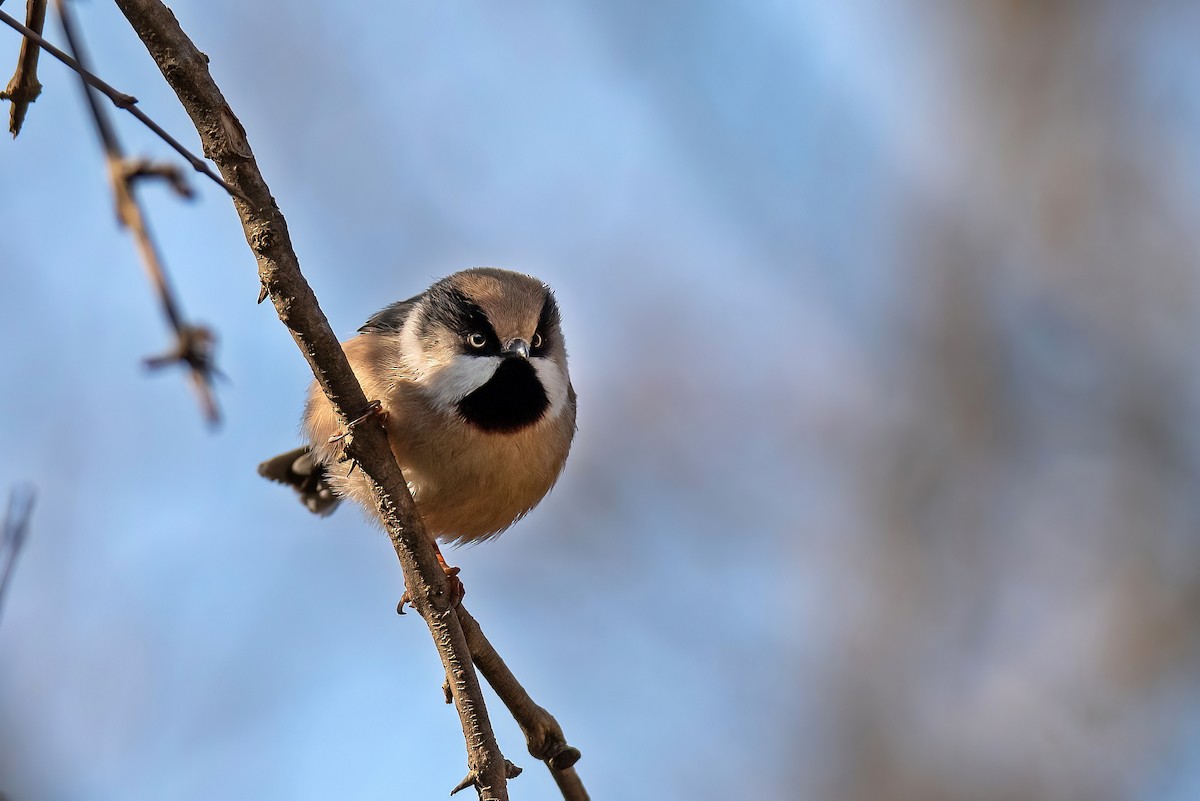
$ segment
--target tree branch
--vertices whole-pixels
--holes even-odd
[[[85,82],[109,98],[116,107],[127,111],[190,163],[195,170],[205,175],[220,186],[229,194],[238,194],[237,190],[225,182],[199,157],[193,154],[139,108],[137,98],[119,91],[83,67],[74,59],[41,37],[41,24],[35,27],[25,25],[0,10],[0,20],[24,36],[21,53],[23,59],[28,45],[34,54],[33,60],[36,65],[36,52],[41,48],[79,74]],[[13,90],[10,82],[9,90],[0,94],[0,99],[13,99],[8,93]],[[22,61],[13,80],[15,83],[21,74]],[[31,0],[44,6],[46,0]],[[14,98],[13,114],[16,113],[17,102]]]
[[[191,195],[178,172],[169,167],[153,166],[141,161],[125,159],[113,128],[84,75],[86,61],[81,42],[65,0],[57,0],[56,6],[61,17],[64,33],[79,69],[80,83],[102,144],[116,203],[118,218],[133,234],[139,253],[176,340],[172,351],[165,355],[148,359],[146,364],[154,369],[174,362],[186,365],[204,414],[210,423],[218,423],[219,415],[212,389],[212,382],[216,371],[212,360],[215,337],[206,327],[185,321],[134,191],[134,181],[148,177],[166,177],[176,189],[189,198]]]
[[[30,103],[34,102],[43,88],[37,78],[37,65],[41,48],[30,38],[24,37],[20,48],[17,67],[13,77],[4,91],[0,93],[0,99],[6,99],[11,101],[9,129],[14,138],[19,134]],[[31,30],[40,34],[43,29],[48,0],[28,0],[26,19],[26,26]]]
[[[368,401],[299,266],[284,220],[256,164],[243,129],[208,71],[207,60],[181,29],[172,12],[157,0],[116,0],[118,4],[180,100],[198,130],[207,155],[214,160],[226,180],[241,191],[234,201],[249,245],[257,257],[261,284],[272,300],[282,322],[288,327],[344,426],[367,411]],[[346,441],[346,450],[372,482],[376,504],[400,561],[409,597],[428,625],[447,674],[451,694],[459,714],[467,747],[469,773],[483,801],[507,801],[506,768],[487,717],[483,697],[459,619],[453,612],[448,584],[390,447],[382,424],[376,419],[356,428]]]
[[[461,604],[457,612],[474,661],[476,665],[513,716],[525,736],[529,753],[536,758],[544,761],[559,786],[565,801],[588,801],[589,797],[573,767],[581,756],[579,750],[567,744],[565,737],[556,719],[546,710],[535,703],[512,673],[487,639],[477,622]]]
[[[17,487],[10,492],[7,510],[0,532],[0,608],[4,598],[11,579],[16,559],[26,539],[36,496],[32,488]]]

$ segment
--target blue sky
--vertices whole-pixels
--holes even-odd
[[[363,6],[221,2],[174,6],[241,122],[288,224],[302,266],[336,332],[348,336],[377,309],[463,267],[487,264],[528,271],[551,283],[560,297],[581,428],[562,482],[534,513],[498,541],[456,551],[472,610],[511,667],[585,755],[578,767],[594,798],[855,798],[855,761],[928,778],[945,798],[970,797],[1004,777],[1034,775],[1023,797],[1179,798],[1195,779],[1194,707],[1195,631],[1170,650],[1152,638],[1131,652],[1167,654],[1141,673],[1115,656],[1130,598],[1114,594],[1142,553],[1159,569],[1195,559],[1196,390],[1194,357],[1199,64],[1181,31],[1196,15],[1182,4],[1154,3],[1135,14],[1114,3],[1007,18],[1000,2],[950,9],[931,2],[575,4],[385,3]],[[229,201],[203,180],[192,205],[148,188],[149,215],[187,313],[218,331],[223,427],[207,431],[180,374],[145,374],[139,362],[169,342],[129,239],[115,226],[101,159],[72,75],[43,58],[43,90],[19,139],[0,144],[0,335],[7,348],[0,366],[0,488],[29,481],[40,491],[35,523],[0,620],[0,788],[14,799],[440,798],[465,772],[458,720],[442,703],[438,661],[419,618],[394,616],[402,578],[388,542],[353,508],[319,520],[253,473],[259,460],[294,445],[308,368],[269,306],[256,306],[256,269]],[[196,142],[190,123],[115,7],[91,3],[78,9],[97,70],[185,142]],[[493,700],[502,749],[527,772],[512,784],[513,798],[555,798],[553,784]],[[1158,432],[1176,448],[1170,462],[1121,450],[1129,430]],[[119,124],[128,152],[169,158],[168,150],[127,118]],[[1141,426],[1139,385],[1163,401]],[[0,64],[15,63],[17,38],[0,33]],[[1113,186],[1144,193],[1118,207]]]

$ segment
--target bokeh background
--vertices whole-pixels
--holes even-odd
[[[539,275],[558,290],[580,403],[580,434],[562,482],[538,510],[497,542],[457,551],[472,609],[507,661],[585,755],[578,767],[595,799],[1094,800],[1200,798],[1200,314],[1200,5],[1182,0],[854,0],[846,2],[211,2],[174,4],[238,116],[287,219],[303,267],[336,331],[348,335],[376,309],[466,265],[502,265]],[[146,375],[139,360],[169,343],[130,240],[116,228],[100,155],[73,76],[43,57],[43,91],[17,141],[0,141],[0,489],[32,482],[39,505],[0,618],[0,790],[14,801],[442,798],[466,771],[458,720],[441,699],[439,664],[421,620],[393,614],[402,579],[389,543],[351,508],[319,520],[253,472],[258,460],[294,445],[308,369],[269,305],[256,306],[256,267],[227,198],[201,180],[199,202],[185,206],[157,187],[144,192],[187,313],[219,331],[224,427],[208,431],[181,375]],[[93,2],[78,9],[98,71],[188,144],[197,138],[155,67],[114,6]],[[493,699],[501,747],[527,771],[510,786],[515,799],[555,799],[553,783]],[[119,123],[134,154],[169,155],[130,118]],[[0,29],[0,66],[15,66],[18,37]]]

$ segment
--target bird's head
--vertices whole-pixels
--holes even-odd
[[[550,288],[531,276],[494,268],[477,268],[458,272],[439,281],[418,298],[400,333],[406,372],[423,388],[435,406],[457,415],[475,427],[488,432],[513,432],[561,414],[569,396],[569,375],[558,307]]]

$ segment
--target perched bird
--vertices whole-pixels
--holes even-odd
[[[576,396],[569,377],[558,306],[549,287],[533,277],[499,268],[474,268],[441,279],[420,295],[388,306],[369,319],[342,347],[369,400],[379,399],[391,447],[431,536],[451,544],[494,538],[534,507],[554,485],[564,466],[576,428]],[[338,420],[322,390],[315,383],[310,389],[302,426],[311,443],[260,464],[259,474],[294,488],[307,508],[321,515],[330,513],[343,497],[359,502],[373,515],[375,509],[365,475],[341,460]]]

